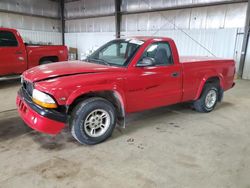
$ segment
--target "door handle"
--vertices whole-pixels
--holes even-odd
[[[171,75],[171,77],[179,77],[179,72],[173,72]]]
[[[16,51],[15,54],[22,54],[22,52],[20,51]]]

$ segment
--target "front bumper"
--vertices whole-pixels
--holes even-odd
[[[17,99],[16,97],[16,103],[18,110],[19,113],[21,117],[27,125],[33,129],[43,133],[51,134],[54,135],[58,133],[64,128],[67,121],[67,117],[66,115],[56,111],[43,108],[33,103],[32,99],[31,98],[26,91],[22,88],[18,91]]]

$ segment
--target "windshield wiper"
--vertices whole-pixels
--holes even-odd
[[[90,58],[85,59],[88,61],[92,61],[103,64],[110,66],[111,66],[110,63],[109,63],[106,61],[102,59]]]

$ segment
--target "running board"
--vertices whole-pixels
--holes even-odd
[[[5,81],[10,80],[19,79],[22,77],[19,75],[13,75],[11,76],[6,76],[0,77],[0,81]]]

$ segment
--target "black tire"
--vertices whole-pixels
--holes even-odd
[[[73,110],[70,121],[70,127],[72,136],[76,139],[79,143],[84,144],[92,145],[100,143],[104,141],[109,138],[112,134],[113,131],[116,124],[116,112],[114,107],[111,102],[108,101],[102,98],[97,97],[93,97],[85,100],[84,101],[79,103]],[[101,135],[97,137],[94,137],[90,136],[85,127],[85,122],[91,113],[92,113],[97,110],[102,110],[106,112],[109,115],[110,121],[109,125],[105,132]]]
[[[217,86],[214,84],[206,84],[203,89],[202,93],[199,99],[195,101],[194,100],[193,106],[196,111],[206,113],[211,112],[216,106],[218,101],[219,95],[219,90],[218,86]],[[212,106],[210,106],[206,105],[206,98],[210,91],[214,92],[216,93],[216,97],[215,101]]]

